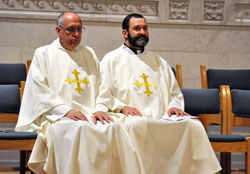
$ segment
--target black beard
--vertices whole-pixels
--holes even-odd
[[[142,34],[135,37],[131,37],[130,33],[128,31],[128,40],[131,45],[136,48],[144,49],[144,48],[147,44],[149,40],[149,38],[147,36],[143,35]]]

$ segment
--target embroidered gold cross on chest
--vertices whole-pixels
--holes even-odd
[[[88,86],[89,82],[85,76],[84,80],[80,80],[79,77],[80,72],[78,72],[75,68],[74,71],[71,72],[75,75],[75,79],[72,79],[68,76],[66,80],[64,81],[66,82],[70,83],[68,84],[71,85],[71,83],[75,83],[77,84],[77,88],[75,88],[76,92],[77,90],[79,94],[85,90],[83,89],[82,89],[80,84],[83,83],[84,83],[86,87]]]
[[[140,86],[145,86],[146,87],[146,91],[144,93],[148,95],[149,98],[151,94],[153,94],[152,90],[151,92],[149,88],[150,86],[155,87],[156,90],[157,88],[157,87],[155,83],[148,83],[147,78],[150,76],[148,76],[143,73],[142,76],[139,77],[143,78],[144,82],[145,83],[142,83],[137,80],[136,81],[134,84],[138,87],[136,88],[140,88]]]

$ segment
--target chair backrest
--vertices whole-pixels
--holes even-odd
[[[4,85],[11,84],[16,84],[20,86],[20,82],[26,80],[26,65],[22,63],[18,63],[20,64],[0,64],[0,84]]]
[[[240,70],[232,69],[207,69],[206,71],[206,67],[203,65],[201,65],[201,72],[202,84],[202,88],[216,88],[220,89],[220,85],[229,85],[231,89],[250,89],[250,69],[244,69]]]
[[[185,109],[186,112],[192,115],[209,114],[219,114],[220,112],[220,101],[219,90],[217,89],[192,89],[182,88],[181,90],[183,94],[184,97]]]
[[[20,105],[20,97],[19,86],[14,84],[15,85],[0,85],[0,112],[7,113],[19,113]]]
[[[226,133],[227,125],[226,126],[227,121],[226,120],[222,121],[225,116],[226,110],[226,106],[225,108],[226,102],[226,94],[225,92],[223,96],[220,95],[219,89],[190,89],[182,88],[181,90],[182,92],[184,97],[185,109],[186,112],[192,115],[197,115],[207,131],[208,126],[212,124],[216,124],[220,121],[223,126],[221,128],[221,133]],[[214,118],[212,117],[218,117],[219,121],[214,122]],[[222,108],[220,103],[222,102],[223,106]]]
[[[232,112],[236,115],[242,117],[249,117],[250,119],[250,90],[242,90],[234,89],[231,91],[232,97]]]
[[[13,85],[0,85],[0,123],[16,123],[18,119],[18,115],[20,107],[20,95],[19,86],[15,84]]]
[[[208,88],[220,88],[220,85],[229,85],[231,89],[250,89],[250,69],[248,70],[225,70],[213,69],[209,69],[207,70]]]
[[[21,100],[23,91],[26,78],[26,65],[22,63],[18,63],[14,64],[0,64],[0,122],[3,123],[15,123],[17,122],[20,105]]]
[[[33,60],[29,59],[27,61],[27,73],[29,71],[32,61]]]
[[[183,87],[182,78],[182,69],[180,64],[176,64],[176,65],[175,69],[174,67],[171,67],[172,70],[175,76],[179,86],[181,89]]]
[[[228,129],[227,131],[230,135],[232,131],[232,127],[250,127],[250,109],[249,105],[250,101],[250,90],[244,90],[232,89],[234,90],[230,91],[230,87],[228,85],[226,90],[227,94],[227,102],[228,110],[227,108],[228,118]]]

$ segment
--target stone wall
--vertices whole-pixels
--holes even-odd
[[[183,87],[200,88],[200,77],[199,64],[205,64],[209,68],[248,68],[250,61],[250,0],[244,0],[155,0],[112,0],[108,1],[104,0],[58,0],[54,1],[44,0],[0,0],[0,62],[24,62],[28,59],[32,58],[35,48],[51,43],[57,36],[55,32],[55,22],[56,18],[61,11],[72,10],[78,12],[84,22],[86,29],[83,34],[83,44],[93,47],[101,61],[104,54],[117,47],[124,41],[121,35],[121,22],[125,15],[134,12],[143,14],[149,23],[150,41],[147,49],[157,52],[167,60],[172,67],[177,63],[182,65],[183,71]]]
[[[61,12],[70,10],[78,13],[82,19],[86,29],[83,33],[82,44],[87,45],[94,48],[100,60],[106,53],[122,44],[123,40],[121,33],[121,20],[128,14],[134,12],[142,14],[145,16],[149,25],[150,39],[147,49],[157,52],[168,61],[171,66],[178,64],[182,64],[183,80],[183,87],[188,88],[200,88],[200,64],[206,65],[209,68],[235,68],[240,69],[249,68],[250,62],[250,0],[56,0],[52,1],[48,0],[0,0],[0,63],[26,62],[27,59],[32,59],[35,48],[49,44],[58,37],[55,32],[56,18]],[[0,164],[3,156],[8,155],[0,155]]]

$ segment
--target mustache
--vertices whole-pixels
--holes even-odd
[[[142,38],[148,39],[149,38],[145,35],[141,34],[137,36],[134,38],[136,40]]]

